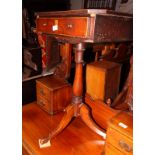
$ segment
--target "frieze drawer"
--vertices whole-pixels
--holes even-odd
[[[37,31],[40,32],[51,34],[55,34],[69,36],[79,37],[86,38],[88,35],[89,37],[89,30],[88,26],[89,22],[89,17],[74,17],[56,18],[47,18],[41,17],[43,18],[37,18],[36,22],[37,26]]]

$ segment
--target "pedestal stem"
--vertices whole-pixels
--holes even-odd
[[[83,43],[79,43],[76,45],[75,52],[75,62],[76,64],[74,81],[73,86],[73,95],[72,102],[75,106],[75,111],[74,115],[77,116],[79,113],[79,106],[82,102],[83,85],[83,55],[84,45]]]

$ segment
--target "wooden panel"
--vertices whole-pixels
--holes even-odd
[[[92,99],[96,100],[94,99],[99,99],[104,100],[105,98],[105,87],[106,71],[103,71],[99,69],[96,67],[90,66],[88,63],[86,70],[86,91],[92,98]]]
[[[46,99],[42,97],[37,95],[37,104],[44,110],[48,112],[50,112],[50,109],[51,101],[47,100]]]
[[[63,44],[62,44],[58,47],[60,47],[60,54],[62,58],[62,62],[63,61],[65,68],[66,66],[65,75],[65,79],[68,79],[70,75],[71,63],[71,58],[72,60],[71,56],[72,50],[72,45],[67,43]]]
[[[95,29],[94,34],[94,38],[95,42],[113,42],[117,42],[132,41],[133,39],[133,19],[130,17],[125,18],[124,16],[119,16],[107,15],[109,16],[103,15],[97,15],[96,18]]]
[[[46,32],[47,32],[48,21],[47,18],[40,18],[42,19],[37,19],[37,24],[36,22],[37,26],[37,31]]]
[[[88,25],[88,17],[68,17],[64,18],[38,18],[37,21],[37,30],[38,32],[42,32],[52,34],[56,34],[68,36],[81,37],[85,37],[87,36],[89,32],[87,31]]]
[[[124,155],[124,153],[123,153],[117,149],[113,146],[107,143],[106,144],[105,151],[105,155]]]
[[[123,152],[127,155],[131,155],[133,152],[132,140],[127,137],[124,135],[122,134],[124,133],[119,133],[119,132],[111,128],[109,128],[107,132],[107,137],[106,142],[107,142],[114,146],[119,150],[122,152]],[[129,151],[125,150],[127,149],[131,150]]]
[[[120,78],[121,65],[120,64],[108,61],[96,61],[98,62],[94,62],[87,65],[86,72],[86,93],[90,95],[94,100],[101,100],[105,102],[108,98],[111,98],[113,101],[118,94]]]
[[[58,41],[54,36],[48,35],[47,34],[46,41],[46,56],[45,54],[46,58],[46,71],[49,72],[50,72],[51,69],[57,66],[57,63],[58,65],[61,61],[61,59],[59,49]]]
[[[118,63],[116,63],[115,66],[107,70],[106,78],[106,82],[105,85],[106,83],[105,90],[105,96],[106,100],[108,98],[110,98],[114,101],[117,96],[119,92],[120,81],[121,69],[121,65]],[[104,63],[104,60],[103,61]]]
[[[37,96],[41,96],[47,99],[48,101],[50,97],[50,91],[48,87],[39,82],[36,82],[36,86]]]
[[[52,110],[55,112],[62,110],[66,107],[71,103],[72,95],[72,86],[68,85],[63,86],[62,88],[54,90],[53,93],[53,101]],[[52,101],[52,98],[51,99]]]

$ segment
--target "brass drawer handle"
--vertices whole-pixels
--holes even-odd
[[[43,90],[44,89],[40,89],[40,91],[39,91],[42,96],[46,95],[45,94]]]
[[[39,105],[44,106],[45,106],[45,103],[43,101],[39,100],[38,103]]]
[[[119,146],[123,149],[128,152],[131,152],[132,151],[132,147],[131,147],[126,143],[122,140],[119,141]]]

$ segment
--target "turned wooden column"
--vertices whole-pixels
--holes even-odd
[[[76,64],[75,69],[75,73],[73,87],[73,93],[72,102],[75,106],[74,105],[75,109],[74,112],[74,116],[78,116],[79,114],[79,107],[82,102],[83,86],[83,55],[84,47],[84,43],[79,43],[76,45],[75,52],[75,62]]]

